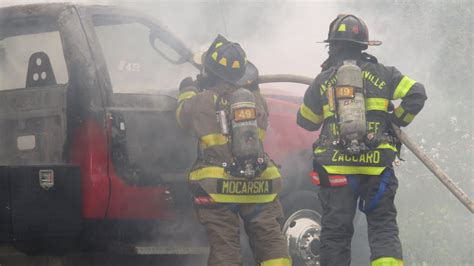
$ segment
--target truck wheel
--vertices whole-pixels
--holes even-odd
[[[285,216],[283,224],[283,231],[287,238],[289,247],[289,251],[293,261],[293,265],[298,266],[306,266],[319,265],[320,237],[319,239],[321,228],[321,206],[317,194],[313,191],[298,191],[292,193],[283,199],[282,198],[282,203]]]

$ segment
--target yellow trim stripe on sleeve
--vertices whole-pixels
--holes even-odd
[[[274,201],[277,195],[276,193],[265,195],[233,195],[219,194],[209,193],[210,197],[216,202],[223,203],[265,203]]]
[[[416,81],[406,76],[404,76],[399,83],[396,88],[393,95],[393,100],[401,99],[401,98],[405,97],[405,96],[416,82]]]
[[[367,98],[366,105],[366,110],[369,111],[375,110],[379,111],[383,111],[387,112],[388,110],[389,102],[390,101],[384,98]]]
[[[223,145],[228,143],[228,138],[224,135],[219,133],[217,134],[212,134],[206,135],[200,138],[202,145],[202,147],[203,149],[218,145]]]
[[[191,98],[196,95],[197,95],[196,92],[192,91],[187,91],[182,93],[181,93],[178,98],[178,102],[182,102],[183,100]]]
[[[179,126],[182,127],[182,123],[180,117],[182,109],[184,102],[181,102],[181,104],[180,102],[176,111],[176,120]]]
[[[291,258],[275,258],[277,259],[273,259],[262,261],[260,265],[261,266],[290,266],[292,265]]]
[[[401,118],[401,117],[404,113],[405,111],[404,109],[401,105],[399,106],[396,108],[395,107],[394,113],[396,117]]]
[[[315,114],[310,108],[303,103],[300,108],[300,114],[306,119],[310,121],[315,124],[319,124],[323,121],[323,117],[320,115]]]
[[[412,122],[415,117],[416,116],[410,113],[407,113],[403,119],[404,122],[408,124]]]
[[[330,111],[330,109],[329,105],[323,105],[323,109],[324,119],[334,116],[334,113]]]
[[[258,132],[259,138],[261,141],[265,141],[264,140],[266,136],[266,131],[264,129],[260,128],[258,128]]]
[[[371,266],[404,266],[404,264],[402,260],[396,258],[390,257],[381,257],[383,258],[379,258],[371,262]]]

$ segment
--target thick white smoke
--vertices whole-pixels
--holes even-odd
[[[246,51],[250,60],[258,66],[261,74],[289,73],[315,77],[320,70],[320,65],[327,55],[324,45],[315,42],[326,39],[329,22],[339,13],[352,13],[364,19],[370,29],[370,37],[384,42],[383,46],[370,48],[368,52],[375,55],[383,64],[396,66],[399,70],[425,85],[429,98],[423,111],[405,131],[414,139],[435,159],[470,196],[474,197],[474,152],[473,67],[472,0],[442,0],[326,1],[229,1],[219,0],[197,1],[83,1],[78,3],[117,4],[141,10],[156,17],[186,41],[191,49],[203,51],[219,32],[233,41],[240,42]],[[406,265],[474,265],[474,218],[441,184],[418,160],[405,149],[401,156],[407,161],[396,169],[400,183],[397,199],[399,214],[400,235],[404,249]],[[292,85],[284,87],[296,95],[303,95],[305,86]],[[0,6],[37,2],[24,0],[0,0]]]

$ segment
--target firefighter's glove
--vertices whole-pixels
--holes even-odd
[[[394,124],[398,126],[399,127],[403,127],[408,125],[409,124],[405,122],[399,118],[398,118],[393,112],[389,114],[389,121]]]
[[[186,90],[186,88],[194,86],[194,82],[195,83],[192,78],[193,77],[187,77],[185,78],[181,81],[181,82],[179,86],[179,90],[182,91]]]

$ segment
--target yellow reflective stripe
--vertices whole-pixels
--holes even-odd
[[[260,203],[273,202],[277,195],[277,193],[262,195],[236,195],[218,194],[208,193],[215,202],[224,203]]]
[[[325,170],[330,174],[343,174],[347,175],[354,174],[375,175],[380,175],[382,172],[386,167],[358,166],[344,166],[328,165],[324,165]]]
[[[389,149],[395,152],[397,152],[397,148],[393,145],[389,143],[383,143],[379,145],[378,144],[377,149]]]
[[[227,144],[228,140],[228,139],[225,135],[218,133],[220,134],[212,134],[206,135],[200,138],[202,144],[202,148],[204,149],[213,146],[218,145],[222,145]]]
[[[404,122],[408,124],[412,122],[415,117],[416,116],[410,113],[407,113],[403,119]]]
[[[329,117],[334,116],[334,113],[330,111],[330,109],[329,105],[323,105],[323,111],[324,119],[328,118]]]
[[[323,121],[323,117],[320,115],[315,114],[310,108],[303,103],[300,108],[300,114],[306,119],[310,121],[315,124],[319,124]]]
[[[182,127],[182,123],[180,118],[181,110],[182,112],[182,107],[184,102],[181,102],[178,106],[177,110],[176,111],[176,120],[179,126]]]
[[[217,179],[221,179],[231,177],[225,171],[223,167],[219,167],[209,166],[211,167],[206,167],[192,171],[189,175],[189,179],[195,181],[211,178]],[[277,179],[281,177],[280,173],[277,167],[271,166],[272,167],[267,167],[265,171],[256,179],[265,180],[270,180]]]
[[[399,106],[396,108],[395,107],[394,113],[396,117],[401,118],[401,117],[405,111],[404,110],[402,106],[401,105]]]
[[[404,76],[399,83],[396,88],[393,95],[393,100],[400,99],[404,97],[408,93],[411,88],[416,82],[417,81],[413,80],[406,76]]]
[[[227,177],[227,174],[222,167],[206,167],[192,171],[189,175],[189,179],[195,181],[204,180],[202,179],[212,178],[219,179]]]
[[[274,166],[270,166],[272,167],[267,167],[265,171],[260,175],[261,176],[256,178],[258,179],[265,179],[270,180],[280,178],[281,176],[278,168]]]
[[[316,153],[316,154],[325,152],[327,149],[328,148],[324,148],[318,147],[314,149],[314,153]]]
[[[186,99],[192,98],[192,97],[196,95],[196,92],[192,91],[186,91],[188,92],[184,92],[180,94],[178,98],[178,102],[180,102]]]
[[[384,98],[367,98],[366,105],[366,110],[369,111],[375,110],[387,112],[389,104],[389,100],[388,100]]]
[[[390,257],[381,257],[383,258],[379,258],[371,262],[371,266],[403,266],[404,264],[402,260],[396,258]]]
[[[264,129],[260,128],[258,130],[259,139],[262,141],[265,139],[266,135],[266,131]]]
[[[273,259],[262,261],[260,265],[261,266],[290,266],[292,265],[291,258],[275,258],[277,259]]]

